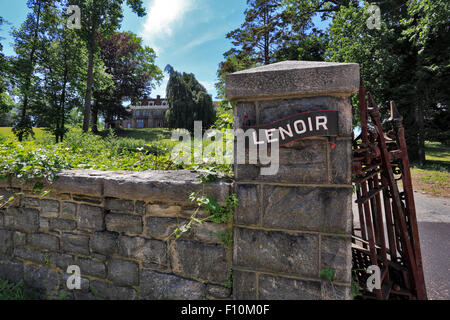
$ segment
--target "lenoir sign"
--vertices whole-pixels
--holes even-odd
[[[254,129],[251,136],[249,148],[264,147],[269,147],[273,143],[281,145],[294,141],[310,137],[319,136],[327,136],[336,137],[338,133],[338,110],[318,110],[316,111],[309,111],[295,114],[270,123],[252,126],[248,125],[243,126],[244,130]]]

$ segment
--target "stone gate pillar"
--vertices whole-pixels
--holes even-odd
[[[273,123],[296,114],[321,110],[337,110],[337,137],[314,136],[287,143],[279,147],[279,169],[275,175],[262,175],[262,164],[237,164],[235,155],[235,169],[236,191],[240,203],[234,216],[233,287],[235,299],[349,299],[351,279],[351,236],[352,220],[351,197],[351,152],[352,116],[350,96],[359,89],[359,64],[297,61],[286,61],[230,74],[226,79],[226,93],[228,100],[237,102],[234,111],[234,129],[243,128],[245,124],[258,125]]]

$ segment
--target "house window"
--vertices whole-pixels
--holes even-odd
[[[154,105],[154,102],[149,102],[149,105],[152,106]]]
[[[139,117],[140,115],[140,111],[138,111],[140,110],[136,111],[136,116]]]
[[[129,128],[131,128],[131,124],[129,122],[127,126]]]
[[[137,128],[143,128],[144,126],[144,120],[137,120]]]

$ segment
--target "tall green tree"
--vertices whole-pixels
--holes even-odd
[[[39,86],[39,76],[35,73],[39,53],[42,48],[41,38],[45,35],[47,26],[45,22],[51,20],[48,16],[54,13],[53,9],[58,1],[32,0],[28,0],[27,5],[31,11],[24,22],[19,29],[13,29],[12,33],[14,40],[14,48],[16,55],[12,60],[11,71],[10,75],[12,83],[17,90],[20,101],[20,108],[17,121],[12,130],[17,137],[21,141],[33,132],[32,128],[33,120],[31,116],[31,112],[40,102],[39,94],[42,90]]]
[[[10,98],[7,92],[8,84],[8,74],[9,64],[7,59],[2,51],[3,47],[0,42],[0,115],[2,116],[9,111],[11,107]],[[0,16],[0,28],[4,22],[3,18]],[[0,37],[0,41],[4,38]]]
[[[71,5],[78,5],[81,11],[81,28],[78,32],[86,44],[88,53],[88,63],[84,109],[83,131],[88,132],[91,113],[91,107],[92,93],[94,81],[94,57],[98,52],[98,42],[97,38],[98,34],[105,36],[110,35],[119,28],[123,17],[123,10],[122,6],[125,2],[139,17],[143,17],[146,13],[141,0],[72,0]]]
[[[93,116],[92,125],[93,132],[97,131],[97,121],[99,113],[102,114],[107,124],[111,124],[114,119],[126,118],[128,114],[123,106],[123,102],[138,100],[144,95],[150,95],[151,89],[155,87],[154,80],[158,84],[163,78],[162,72],[155,64],[156,55],[153,49],[143,45],[142,39],[130,32],[118,32],[108,38],[102,37],[99,38],[100,56],[105,66],[105,70],[112,78],[113,85],[99,90],[94,90],[94,103],[92,113]]]
[[[166,90],[166,94],[169,104],[169,108],[166,112],[165,118],[168,128],[184,128],[192,132],[194,129],[194,121],[202,121],[203,128],[209,128],[214,122],[216,117],[214,105],[211,97],[206,90],[196,79],[193,73],[182,73],[175,71],[169,64],[165,69],[170,75]]]

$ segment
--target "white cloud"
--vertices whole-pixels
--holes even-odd
[[[161,49],[158,45],[164,40],[172,35],[175,27],[181,25],[182,22],[187,12],[194,8],[194,0],[152,0],[147,7],[147,17],[143,25],[143,30],[140,35],[157,51]]]

